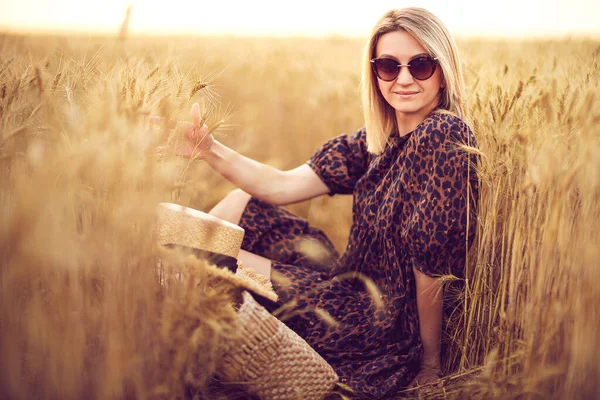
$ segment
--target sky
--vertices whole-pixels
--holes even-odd
[[[424,0],[420,1],[384,0],[357,1],[349,0],[305,0],[301,1],[273,0],[215,0],[209,1],[164,0],[0,0],[0,31],[87,31],[117,34],[128,5],[132,6],[129,30],[131,34],[171,34],[279,36],[321,36],[338,35],[362,37],[367,35],[380,16],[389,9],[416,6],[426,8],[440,17],[454,35],[500,37],[589,36],[600,37],[600,0]]]

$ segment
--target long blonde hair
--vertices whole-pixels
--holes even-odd
[[[441,98],[436,112],[447,112],[463,118],[464,84],[461,66],[456,45],[454,40],[445,26],[435,15],[422,8],[405,8],[397,10],[390,10],[382,16],[373,29],[364,51],[361,82],[361,88],[362,102],[367,134],[366,138],[368,151],[375,154],[382,153],[391,132],[396,129],[396,117],[395,110],[389,105],[380,92],[376,75],[372,70],[370,60],[375,57],[377,43],[380,37],[387,33],[402,30],[408,32],[425,48],[428,53],[437,58],[442,71],[445,86],[441,92]]]

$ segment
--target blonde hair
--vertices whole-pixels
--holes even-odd
[[[376,48],[379,38],[387,33],[402,30],[408,32],[425,48],[428,53],[437,58],[442,71],[442,75],[445,86],[441,93],[440,102],[435,112],[450,113],[463,119],[464,82],[456,44],[444,24],[433,14],[423,8],[406,8],[397,10],[392,10],[383,15],[373,29],[364,51],[361,82],[361,88],[362,102],[367,134],[366,138],[368,151],[375,154],[382,153],[391,132],[396,129],[396,116],[395,111],[382,96],[379,89],[377,78],[372,69],[370,60],[375,57]]]

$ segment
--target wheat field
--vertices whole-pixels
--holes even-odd
[[[0,44],[0,399],[161,398],[241,398],[244,392],[216,385],[213,376],[219,361],[219,344],[236,336],[235,315],[227,289],[196,290],[195,282],[205,278],[204,264],[184,259],[195,279],[162,289],[153,270],[157,257],[169,257],[154,246],[151,233],[156,203],[167,200],[206,211],[234,188],[202,162],[169,157],[157,158],[151,151],[165,133],[148,126],[149,115],[188,120],[191,103],[201,102],[217,139],[245,155],[285,170],[302,164],[328,138],[363,127],[358,87],[363,40],[336,37],[316,39],[197,37],[131,38],[124,42],[102,37],[21,36],[2,34]],[[451,344],[443,360],[448,374],[437,388],[399,393],[399,397],[430,399],[600,399],[600,310],[600,101],[600,42],[591,40],[527,41],[458,40],[465,72],[469,122],[479,143],[480,200],[477,239],[470,252],[464,288],[458,293],[464,305],[444,331]],[[351,220],[351,197],[322,197],[289,208],[325,231],[340,251],[344,248]]]

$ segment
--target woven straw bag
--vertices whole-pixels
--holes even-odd
[[[243,303],[238,312],[240,331],[239,340],[228,343],[223,350],[223,361],[218,369],[221,377],[230,382],[246,383],[248,392],[266,400],[274,400],[321,399],[332,391],[338,380],[338,376],[330,365],[297,334],[259,305],[249,293],[245,292],[243,296]]]

